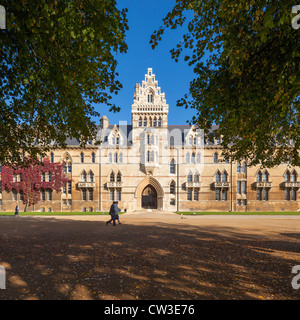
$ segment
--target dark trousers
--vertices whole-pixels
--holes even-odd
[[[111,215],[111,219],[105,223],[108,224],[112,222],[110,221],[113,221],[113,225],[117,225],[115,224],[115,220],[116,218],[115,217]]]

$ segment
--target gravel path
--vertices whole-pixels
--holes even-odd
[[[134,299],[198,299],[291,299],[295,300],[300,298],[300,289],[294,290],[290,282],[295,275],[291,273],[293,266],[300,265],[300,216],[180,216],[173,214],[163,214],[151,213],[131,214],[127,213],[120,217],[122,224],[115,227],[105,224],[109,216],[41,216],[0,217],[0,265],[6,269],[6,290],[0,290],[0,300],[36,299],[40,300],[99,299]]]

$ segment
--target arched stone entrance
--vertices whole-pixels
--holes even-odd
[[[164,193],[162,187],[158,181],[154,178],[152,176],[148,176],[137,186],[135,194],[136,202],[136,210],[149,209],[154,209],[163,210],[163,201]]]
[[[150,185],[147,185],[142,192],[141,203],[142,208],[147,209],[157,209],[157,193],[154,187]]]

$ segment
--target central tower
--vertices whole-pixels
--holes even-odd
[[[161,89],[158,85],[158,83],[152,71],[152,68],[148,68],[147,74],[145,74],[145,78],[142,82],[142,84],[136,84],[135,87],[134,97],[134,101],[131,107],[132,119],[132,124],[133,128],[141,128],[145,129],[146,127],[163,128],[167,128],[168,124],[168,115],[169,107],[167,103],[166,104],[165,94],[161,92]]]
[[[168,115],[169,107],[166,102],[165,95],[161,90],[151,68],[149,67],[142,84],[135,84],[134,101],[131,106],[132,118],[132,138],[133,146],[139,149],[138,153],[140,160],[140,170],[149,175],[153,175],[162,162],[163,149],[164,151],[167,140],[168,122]]]

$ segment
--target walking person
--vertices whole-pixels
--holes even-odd
[[[15,209],[15,216],[19,216],[19,207],[18,202]]]
[[[115,209],[115,205],[114,207],[115,202],[114,201],[110,208],[109,215],[110,213],[111,218],[110,220],[106,222],[106,226],[111,223],[112,220],[113,222],[113,226],[117,225],[115,223],[116,216]]]
[[[119,212],[121,211],[118,206],[118,201],[115,201],[114,204],[115,208],[114,206],[115,209],[114,209],[116,217],[116,219],[117,219],[119,224],[121,224],[119,216]]]

